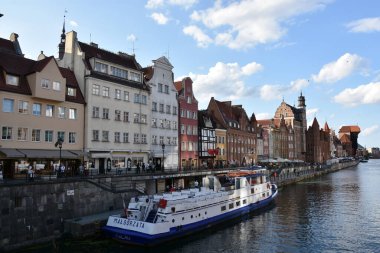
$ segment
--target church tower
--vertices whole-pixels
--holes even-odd
[[[63,27],[62,31],[61,38],[60,42],[58,46],[59,52],[59,59],[63,59],[64,54],[65,50],[65,43],[66,39],[65,28],[65,15],[64,18]]]
[[[302,94],[302,90],[298,99],[298,109],[302,111],[301,116],[302,114],[302,128],[301,141],[302,149],[301,151],[305,158],[306,152],[306,136],[307,126],[306,111],[306,107],[305,98]]]

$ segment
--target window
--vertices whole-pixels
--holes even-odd
[[[167,120],[165,120],[165,128],[170,129],[171,127],[171,121]]]
[[[70,108],[69,111],[69,119],[77,119],[77,109],[73,108]]]
[[[128,78],[128,72],[125,70],[115,67],[111,66],[111,75],[112,75],[126,79]]]
[[[61,83],[56,81],[53,81],[53,90],[60,91],[61,89]]]
[[[65,107],[58,107],[58,118],[65,118]]]
[[[18,109],[19,113],[26,114],[28,113],[28,102],[26,101],[19,101]]]
[[[145,95],[140,96],[142,97],[142,99],[141,103],[145,105],[147,104],[147,96]]]
[[[180,114],[181,112],[181,117],[185,117],[185,110],[181,109]]]
[[[46,79],[41,79],[41,87],[46,89],[50,89],[49,88],[50,81]]]
[[[92,87],[92,94],[95,95],[99,96],[100,94],[100,86],[95,84],[93,84]]]
[[[107,108],[103,108],[103,119],[109,119],[109,109]]]
[[[167,137],[167,144],[170,145],[171,145],[171,137]]]
[[[42,115],[41,114],[41,109],[42,105],[38,103],[34,103],[33,106],[33,115],[38,116]]]
[[[67,95],[70,96],[75,97],[76,95],[76,89],[74,88],[68,87],[67,90]]]
[[[125,101],[129,101],[129,92],[128,91],[124,91],[124,99]]]
[[[120,143],[120,132],[115,132],[114,135],[114,142],[116,143]]]
[[[8,74],[6,76],[6,84],[16,86],[20,85],[19,84],[19,77],[17,76],[12,75]]]
[[[139,143],[139,135],[140,134],[136,133],[134,135],[134,143]]]
[[[96,62],[95,65],[95,71],[98,71],[104,73],[108,73],[108,65],[98,62]]]
[[[174,121],[172,123],[172,129],[175,130],[177,129],[177,123],[178,122]]]
[[[147,115],[143,114],[141,114],[141,116],[140,123],[145,124],[147,123]]]
[[[135,94],[134,99],[134,103],[140,103],[140,94]]]
[[[166,85],[164,87],[165,90],[163,91],[167,94],[169,94],[169,87],[170,86]]]
[[[103,87],[102,93],[103,97],[109,97],[110,96],[109,91],[109,87]]]
[[[12,127],[3,126],[2,129],[2,140],[11,140],[12,138]]]
[[[197,119],[197,112],[192,112],[192,117],[193,119]]]
[[[159,83],[158,86],[158,92],[163,92],[163,84]]]
[[[194,135],[198,135],[198,131],[197,126],[193,126],[193,130],[192,134]]]
[[[65,132],[63,131],[58,131],[57,134],[57,139],[60,139],[64,141],[65,139]]]
[[[109,131],[102,131],[102,141],[104,142],[108,142],[109,140]]]
[[[134,113],[134,123],[139,123],[139,114],[138,113]]]
[[[160,119],[160,123],[159,127],[162,128],[164,128],[164,120],[162,119]]]
[[[152,127],[157,127],[157,119],[153,118],[152,119]]]
[[[186,134],[189,135],[193,134],[192,133],[192,126],[188,125],[187,128]]]
[[[182,142],[181,145],[181,149],[182,151],[186,151],[186,142]]]
[[[152,111],[157,111],[157,103],[156,102],[152,102]]]
[[[189,142],[188,145],[188,151],[193,151],[193,142]]]
[[[117,121],[121,121],[121,111],[119,110],[115,110],[115,120]]]
[[[130,72],[131,76],[131,80],[138,82],[141,82],[141,74],[132,72]]]
[[[124,132],[123,135],[123,141],[124,143],[128,143],[129,141],[129,134],[126,132]]]
[[[247,200],[245,198],[243,201],[244,206],[247,202]]]
[[[129,112],[123,112],[123,121],[125,122],[129,122]]]
[[[51,130],[46,130],[45,133],[45,142],[53,142],[53,131]]]
[[[221,211],[226,211],[226,206],[221,206]]]
[[[233,209],[234,208],[234,204],[232,203],[229,204],[229,209]]]
[[[173,115],[177,115],[177,107],[175,106],[173,106]]]
[[[192,113],[191,111],[187,111],[187,118],[190,118],[188,119],[192,118],[192,115],[191,117]]]
[[[185,125],[181,124],[181,134],[185,134]]]
[[[46,106],[46,117],[53,117],[54,113],[54,105],[50,105],[48,103]]]
[[[163,113],[164,111],[164,104],[159,104],[159,112]]]
[[[187,103],[191,104],[192,103],[192,99],[189,95],[187,98]]]
[[[95,141],[99,141],[99,130],[93,130],[92,133],[92,140]]]
[[[169,114],[171,113],[171,107],[172,106],[168,105],[166,107],[166,113]]]
[[[173,145],[177,145],[177,137],[173,137],[172,142]]]
[[[28,130],[27,128],[23,128],[19,127],[18,130],[18,137],[17,139],[21,141],[26,141],[27,139],[27,134]]]
[[[14,112],[14,101],[15,100],[11,99],[4,98],[3,100],[2,111],[5,112]]]
[[[99,118],[99,107],[93,107],[92,113],[92,117],[95,118]]]
[[[73,144],[76,143],[76,133],[74,132],[69,132],[69,143]]]
[[[115,89],[115,99],[121,100],[121,90],[117,89]]]
[[[141,137],[141,143],[146,144],[147,142],[147,138],[146,140],[147,136],[146,134],[142,134]]]
[[[40,140],[40,136],[41,130],[39,129],[32,129],[32,142],[39,142]]]
[[[157,136],[156,135],[152,135],[152,144],[157,144]]]
[[[161,144],[164,144],[164,136],[160,136],[159,143],[159,144],[163,145]]]
[[[241,206],[240,205],[240,201],[237,201],[236,204],[237,207]]]

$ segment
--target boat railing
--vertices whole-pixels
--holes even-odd
[[[145,210],[145,212],[143,216],[143,220],[145,221],[151,210],[153,206],[153,199],[149,199],[148,205],[147,206]]]

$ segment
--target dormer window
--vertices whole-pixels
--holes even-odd
[[[95,71],[101,72],[104,73],[108,73],[108,65],[98,62],[96,62],[95,65]]]
[[[141,82],[141,74],[132,72],[130,73],[131,75],[131,80],[138,82]]]
[[[19,77],[14,75],[7,74],[6,77],[6,84],[15,86],[19,86]]]
[[[61,89],[61,83],[56,81],[53,81],[53,90],[58,91],[62,90]]]
[[[71,96],[75,97],[76,95],[76,90],[77,89],[68,87],[67,91],[67,95],[70,96]]]
[[[46,79],[41,79],[41,87],[46,89],[50,89],[49,88],[50,81]]]

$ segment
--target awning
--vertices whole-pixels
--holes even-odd
[[[24,158],[25,156],[26,155],[20,152],[16,149],[4,148],[0,148],[0,157],[5,158]]]
[[[42,150],[36,149],[19,149],[17,150],[25,155],[24,157],[31,158],[40,158],[55,159],[59,159],[60,157],[63,159],[79,159],[80,157],[81,156],[77,154],[68,150],[62,150],[61,153],[61,157],[60,155],[60,151],[58,150]]]

